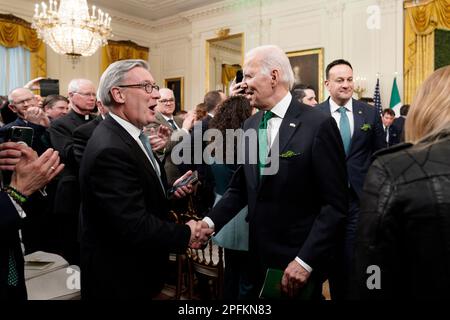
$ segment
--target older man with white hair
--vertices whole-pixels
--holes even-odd
[[[249,240],[249,252],[252,258],[254,296],[260,291],[266,272],[270,269],[280,269],[282,291],[288,296],[295,299],[306,293],[310,299],[320,299],[323,279],[329,267],[329,259],[344,224],[348,201],[344,150],[336,124],[332,118],[292,98],[290,91],[294,81],[292,70],[286,54],[278,46],[260,46],[246,53],[244,65],[244,81],[235,85],[233,92],[245,88],[244,94],[259,111],[245,122],[243,127],[246,132],[254,132],[258,137],[258,163],[251,162],[248,156],[256,152],[255,144],[244,144],[245,163],[238,168],[226,192],[204,220],[198,223],[197,229],[212,227],[217,232],[244,207],[248,204]],[[270,170],[277,161],[279,170]],[[306,286],[308,291],[301,293],[300,289]],[[270,168],[267,159],[271,159]]]

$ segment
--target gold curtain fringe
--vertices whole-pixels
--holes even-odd
[[[110,64],[117,61],[121,60],[130,59],[141,59],[148,62],[149,52],[149,48],[147,47],[141,46],[131,41],[116,41],[108,40],[108,44],[102,48],[102,68],[101,72],[103,73]]]
[[[436,28],[450,30],[450,0],[430,0],[416,5],[408,1],[404,3],[405,28],[404,37],[404,103],[411,103],[418,88],[423,82],[434,70],[434,32]]]
[[[31,28],[31,24],[20,18],[13,15],[0,14],[0,45],[8,48],[23,47],[31,52],[30,56],[31,68],[31,79],[39,77],[46,77],[46,47],[42,40],[39,39],[35,31]]]

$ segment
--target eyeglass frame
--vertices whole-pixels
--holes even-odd
[[[155,89],[159,92],[160,88],[158,85],[150,83],[151,82],[147,82],[145,83],[136,84],[122,85],[117,85],[117,87],[122,88],[142,88],[144,89],[146,93],[150,94],[154,91],[152,90]],[[151,89],[149,90],[148,88],[150,87]]]
[[[169,98],[171,99],[162,99],[158,100],[159,103],[163,104],[172,103],[170,104],[175,103],[175,99],[173,98]]]
[[[85,93],[77,92],[73,92],[73,94],[78,94],[83,96],[84,97],[93,97],[95,100],[97,96],[96,93]]]
[[[24,106],[26,102],[28,106],[34,99],[35,101],[35,97],[34,96],[30,98],[29,98],[16,102],[13,101],[11,104],[12,105],[17,106],[21,107],[19,106]]]

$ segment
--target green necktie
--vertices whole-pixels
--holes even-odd
[[[259,153],[258,162],[260,173],[261,176],[262,174],[264,169],[267,163],[268,149],[268,143],[267,128],[269,119],[270,119],[276,115],[270,111],[266,111],[263,116],[258,128],[258,135]]]
[[[346,113],[346,108],[344,107],[339,107],[339,109],[338,110],[341,116],[340,119],[339,127],[341,136],[343,142],[344,148],[346,155],[348,155],[349,149],[350,148],[351,136],[350,125],[348,117]]]
[[[18,285],[18,274],[17,267],[14,256],[12,251],[11,250],[9,255],[8,270],[8,276],[7,280],[8,286],[14,286],[14,287]]]

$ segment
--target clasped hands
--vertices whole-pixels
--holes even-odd
[[[204,247],[207,243],[214,232],[214,229],[209,227],[207,223],[204,221],[200,221],[190,220],[190,221],[186,223],[190,228],[191,230],[191,235],[189,245],[190,248],[194,249],[198,249]]]

